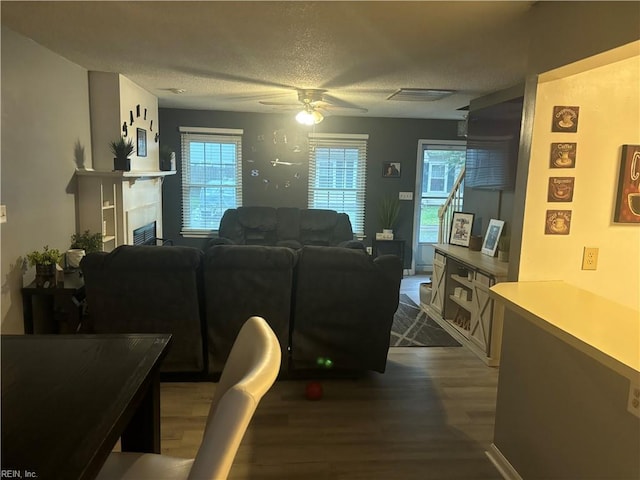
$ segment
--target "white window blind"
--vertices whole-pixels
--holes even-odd
[[[242,130],[192,127],[180,127],[181,136],[182,210],[182,234],[186,236],[209,236],[213,230],[217,230],[222,216],[227,209],[241,207],[242,195]]]
[[[309,197],[308,202],[309,208],[329,209],[348,214],[355,234],[364,235],[366,170],[367,143],[368,135],[328,134],[309,134]]]

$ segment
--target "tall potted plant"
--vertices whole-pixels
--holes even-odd
[[[382,199],[379,207],[378,214],[380,225],[384,233],[392,233],[398,218],[400,209],[400,202],[398,197],[386,197]]]
[[[45,245],[42,251],[33,251],[26,256],[30,266],[35,266],[36,270],[36,287],[53,287],[56,283],[56,266],[61,257],[59,250],[55,249],[50,249]]]
[[[121,137],[119,139],[111,142],[110,147],[111,151],[114,156],[114,170],[123,171],[130,171],[130,157],[134,151],[134,145],[132,140]]]

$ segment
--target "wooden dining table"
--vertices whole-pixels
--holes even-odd
[[[51,479],[93,479],[120,438],[123,451],[160,453],[160,397],[159,368],[171,342],[170,334],[129,334],[121,335],[0,335],[1,375],[1,465],[3,477]]]

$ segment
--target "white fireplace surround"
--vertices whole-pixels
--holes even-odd
[[[91,170],[77,170],[80,188],[79,205],[81,232],[87,229],[93,232],[103,231],[103,250],[110,251],[122,244],[134,244],[133,231],[152,222],[156,222],[156,235],[162,238],[162,181],[165,176],[176,172],[110,172]]]

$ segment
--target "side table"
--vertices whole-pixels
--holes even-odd
[[[405,244],[404,240],[400,240],[396,239],[392,240],[382,240],[372,239],[372,256],[375,258],[381,255],[397,255],[400,259],[402,263],[404,270],[404,252]]]
[[[79,270],[65,272],[63,282],[51,288],[43,288],[35,286],[35,281],[22,288],[24,330],[26,334],[42,333],[35,331],[36,323],[40,326],[48,321],[53,323],[53,332],[41,332],[45,333],[75,333],[80,329],[82,317],[83,301],[85,296],[84,281]],[[34,319],[34,302],[37,306],[36,309],[37,315]]]

